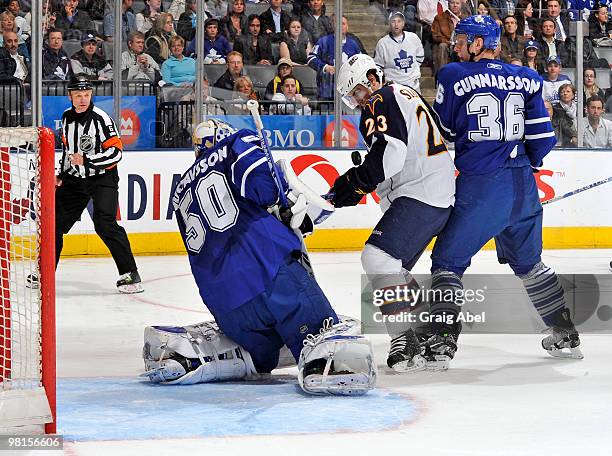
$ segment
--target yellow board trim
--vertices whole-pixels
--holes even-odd
[[[543,243],[545,249],[573,249],[612,248],[612,227],[544,227],[543,232]],[[310,251],[356,251],[361,250],[372,229],[319,229],[305,241]],[[186,253],[179,233],[174,232],[162,233],[130,233],[129,237],[133,252],[137,255],[157,255]],[[64,240],[63,256],[81,256],[85,255],[100,256],[108,256],[109,252],[100,239],[96,234],[80,234],[78,235],[65,235]],[[495,248],[493,241],[489,241],[484,248],[488,250]],[[431,249],[433,242],[427,248]]]

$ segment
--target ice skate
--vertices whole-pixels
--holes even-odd
[[[569,310],[565,309],[560,315],[556,322],[551,327],[552,333],[542,340],[542,346],[551,356],[560,358],[583,359],[583,355],[579,347],[580,343],[579,335],[570,317]]]
[[[141,284],[141,279],[139,275],[138,271],[133,271],[124,274],[120,276],[116,284],[116,285],[120,293],[130,294],[139,293],[145,291]]]
[[[427,361],[422,355],[422,347],[413,329],[408,329],[407,331],[392,339],[388,358],[387,359],[387,365],[396,372],[401,373],[410,373],[425,370],[427,366]]]
[[[422,353],[426,361],[426,369],[434,371],[447,370],[457,350],[457,343],[459,335],[461,331],[461,322],[456,322],[452,325],[434,323],[416,329],[416,335],[422,347]]]

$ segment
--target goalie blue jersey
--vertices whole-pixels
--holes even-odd
[[[280,267],[294,251],[302,249],[300,241],[294,233],[266,210],[280,199],[278,188],[270,172],[269,164],[259,142],[259,138],[250,130],[242,130],[224,139],[200,156],[181,178],[173,195],[173,204],[180,232],[189,255],[192,272],[204,302],[214,313],[233,310],[263,292],[275,277]]]
[[[491,172],[501,167],[540,166],[543,159],[555,145],[556,141],[553,128],[542,98],[543,79],[532,69],[504,63],[496,60],[484,59],[478,62],[451,63],[441,68],[438,73],[438,84],[434,109],[439,117],[444,138],[455,143],[455,165],[462,174],[482,174]]]

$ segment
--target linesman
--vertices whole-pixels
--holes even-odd
[[[92,100],[93,86],[86,80],[77,78],[68,85],[68,95],[73,106],[64,112],[62,119],[62,132],[63,152],[60,164],[60,171],[57,177],[56,206],[56,266],[59,260],[63,245],[63,235],[69,232],[91,200],[93,200],[93,221],[96,232],[110,251],[120,275],[116,285],[121,293],[136,293],[144,291],[126,232],[116,221],[118,206],[118,186],[119,178],[117,166],[122,157],[123,146],[113,119],[101,109],[94,106]]]

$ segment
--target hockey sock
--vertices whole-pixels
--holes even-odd
[[[463,293],[463,285],[459,275],[450,271],[439,269],[432,273],[432,281],[433,299],[430,306],[430,319],[433,324],[442,323],[451,326],[453,325],[460,311],[460,306],[456,304],[456,294]]]
[[[535,265],[527,274],[519,275],[524,285],[528,295],[532,303],[547,326],[552,326],[558,318],[560,314],[565,308],[564,292],[558,280],[556,273],[541,262]]]
[[[367,275],[373,290],[373,302],[379,309],[384,319],[388,334],[393,338],[402,334],[415,324],[423,307],[419,307],[420,301],[419,286],[410,273],[402,268],[402,261],[390,255],[379,248],[367,243],[361,255],[362,266]]]

